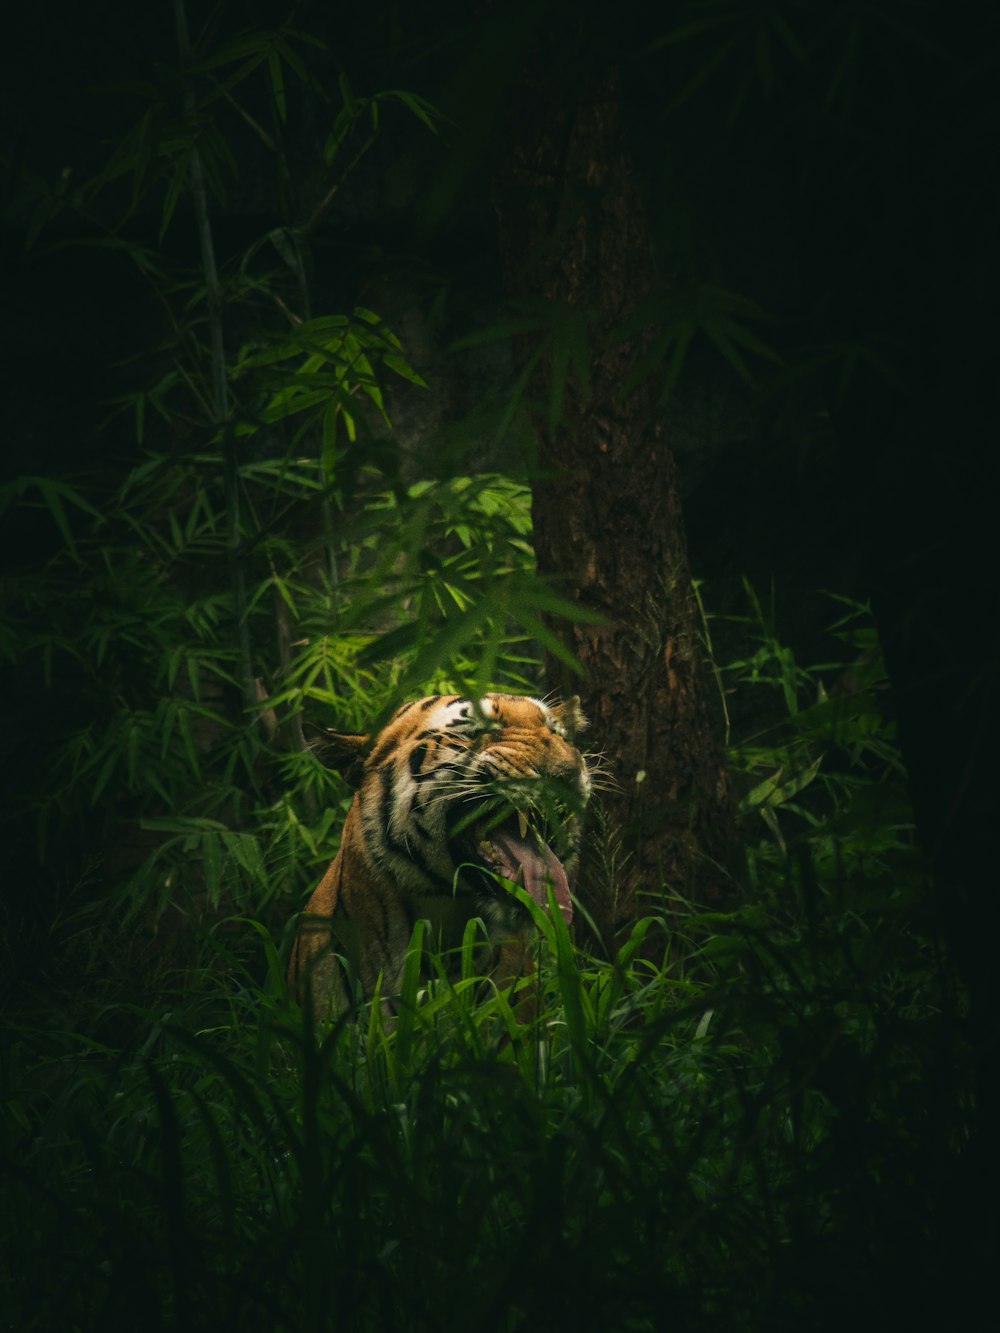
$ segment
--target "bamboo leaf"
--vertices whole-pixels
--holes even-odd
[[[66,515],[58,489],[55,485],[43,480],[39,482],[39,489],[46,504],[67,546],[73,555],[76,556],[76,545]]]
[[[195,147],[193,143],[175,160],[173,173],[168,188],[163,207],[158,239],[162,242],[174,213],[181,194],[187,183]]]
[[[408,621],[381,635],[366,646],[358,655],[359,665],[371,665],[401,656],[410,650],[426,634],[426,628],[414,621]]]
[[[283,124],[287,119],[287,106],[282,63],[278,50],[272,48],[269,52],[267,58],[268,69],[271,92],[278,115]]]
[[[358,104],[355,99],[348,79],[345,73],[341,73],[339,77],[338,84],[344,108],[348,115],[352,118],[356,117],[358,113]]]
[[[398,100],[417,117],[426,128],[436,135],[440,133],[434,121],[442,117],[442,113],[435,108],[431,103],[415,94],[402,90],[393,90],[380,94],[381,98]]]
[[[185,752],[192,771],[196,778],[200,778],[201,774],[197,751],[190,723],[189,710],[181,704],[177,711],[177,721]]]
[[[308,73],[297,53],[291,45],[280,36],[275,40],[275,47],[282,60],[293,72],[302,84],[308,83]]]
[[[386,353],[382,359],[384,365],[405,380],[421,388],[429,388],[428,384],[421,375],[417,372],[400,356],[395,353]]]
[[[202,863],[206,889],[210,903],[213,908],[218,906],[220,900],[223,871],[222,847],[219,838],[213,833],[205,833],[200,840]]]

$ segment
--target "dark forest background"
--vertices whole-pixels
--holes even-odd
[[[13,1328],[377,1328],[950,1326],[985,1300],[996,1251],[995,595],[998,19],[990,4],[850,3],[207,5],[41,4],[6,17],[3,92],[3,681],[5,1317]],[[494,687],[580,693],[615,781],[593,820],[581,937],[542,924],[546,1006],[529,1032],[499,998],[435,973],[396,1032],[342,1026],[320,1035],[285,1000],[280,967],[294,916],[336,846],[349,789],[309,745],[319,727],[364,728],[419,691]]]

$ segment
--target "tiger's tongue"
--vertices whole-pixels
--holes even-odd
[[[540,906],[547,908],[547,884],[551,883],[553,894],[567,924],[571,921],[573,912],[568,881],[563,865],[549,846],[529,830],[523,839],[514,829],[505,826],[491,831],[490,840],[501,856],[500,873],[511,882],[521,883]]]

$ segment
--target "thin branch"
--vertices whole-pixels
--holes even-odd
[[[190,159],[191,182],[206,290],[212,365],[212,392],[215,421],[222,431],[223,449],[223,485],[227,522],[227,545],[238,642],[239,672],[245,707],[252,710],[256,704],[256,689],[252,666],[245,575],[240,527],[240,501],[237,448],[231,420],[224,344],[221,291],[215,254],[204,171],[196,141]],[[184,0],[174,0],[175,29],[180,60],[180,77],[184,111],[195,133],[197,109],[193,86],[187,75],[191,62],[191,51]]]

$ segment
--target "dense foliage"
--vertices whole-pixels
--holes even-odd
[[[398,335],[366,303],[320,304],[312,274],[317,230],[392,110],[423,135],[440,125],[430,104],[398,89],[360,98],[345,78],[333,98],[311,82],[307,36],[290,27],[249,35],[141,89],[136,128],[70,197],[38,188],[37,237],[71,210],[86,238],[140,271],[160,312],[157,344],[140,359],[117,411],[131,423],[128,452],[54,475],[21,475],[0,493],[7,521],[33,537],[3,583],[6,688],[39,718],[20,735],[10,834],[37,847],[38,886],[7,903],[6,1009],[2,1051],[3,1299],[8,1325],[26,1329],[748,1328],[838,1327],[855,1321],[863,1290],[872,1322],[895,1326],[935,1313],[951,1259],[943,1181],[958,1167],[972,1101],[964,1006],[930,919],[879,641],[867,607],[838,599],[825,662],[802,665],[748,585],[743,617],[702,618],[741,795],[742,859],[730,911],[658,921],[663,884],[647,885],[651,908],[612,960],[587,955],[555,919],[536,913],[544,1000],[529,1023],[476,972],[475,925],[450,969],[413,939],[399,1024],[386,1032],[378,1006],[322,1031],[287,1000],[282,968],[294,912],[335,848],[349,792],[309,745],[314,727],[369,728],[402,698],[423,690],[539,689],[539,646],[560,650],[543,617],[571,610],[533,571],[529,479],[523,470],[451,466],[393,431],[391,384],[430,393]],[[215,259],[211,230],[241,179],[229,139],[239,128],[270,161],[285,221]],[[670,393],[696,332],[728,347],[738,371],[760,343],[728,342],[733,311],[722,297],[654,350]],[[311,174],[290,166],[290,122],[304,90],[326,116]],[[181,217],[201,236],[198,259],[178,234]],[[499,413],[503,431],[518,428],[518,395]],[[562,358],[560,376],[583,372],[584,353]]]
[[[279,184],[292,185],[283,135],[285,76],[316,88],[295,50],[313,39],[282,30],[239,38],[172,81],[139,89],[146,106],[105,167],[77,189],[71,204],[84,221],[99,217],[105,234],[77,241],[110,249],[142,271],[160,315],[161,341],[137,355],[132,388],[113,408],[133,426],[129,454],[65,476],[20,475],[0,490],[0,512],[49,533],[43,560],[18,557],[4,584],[4,654],[20,681],[40,676],[57,702],[49,744],[24,756],[26,775],[11,815],[36,827],[41,861],[58,881],[92,857],[96,873],[127,871],[123,921],[200,910],[195,900],[258,912],[274,893],[297,894],[309,872],[335,845],[342,783],[313,756],[302,722],[365,730],[416,688],[528,687],[538,669],[527,641],[556,644],[540,613],[569,610],[533,573],[528,489],[524,479],[482,470],[466,476],[401,445],[388,416],[388,381],[427,391],[392,331],[368,308],[311,316],[310,238],[316,215],[290,221],[217,260],[208,196],[224,218],[234,161],[227,140],[245,117],[254,124]],[[397,104],[431,130],[433,111],[403,91],[356,98],[344,78],[317,166],[338,189],[375,141],[384,104]],[[155,206],[161,235],[155,251],[129,231],[138,208]],[[192,263],[178,230],[177,209],[188,197],[201,255]],[[64,199],[38,204],[37,226],[63,215]],[[266,132],[247,109],[263,96],[273,122]],[[183,101],[185,116],[167,119],[172,97]],[[131,179],[131,195],[114,193],[122,178]]]
[[[257,920],[206,909],[146,955],[142,990],[121,921],[106,929],[106,901],[61,924],[60,962],[72,968],[73,987],[30,996],[10,1026],[5,1050],[6,1296],[18,1327],[106,1327],[186,1328],[606,1327],[719,1326],[757,1328],[808,1317],[812,1326],[837,1326],[877,1267],[898,1262],[898,1241],[929,1264],[936,1217],[921,1184],[960,1148],[964,1130],[959,1098],[927,1098],[926,1087],[955,1087],[959,1001],[944,978],[922,912],[923,866],[911,843],[898,756],[876,692],[884,683],[870,629],[854,615],[843,633],[866,647],[862,679],[800,668],[759,623],[755,650],[720,675],[733,701],[776,693],[787,707],[783,718],[767,703],[752,710],[765,729],[733,750],[746,772],[747,900],[728,914],[690,917],[686,942],[674,936],[665,957],[649,955],[651,920],[642,920],[611,963],[578,954],[560,921],[537,913],[545,997],[538,1019],[525,1025],[476,975],[473,927],[456,972],[421,956],[421,930],[415,933],[399,1026],[386,1033],[377,1009],[318,1033],[286,997],[279,941],[287,908],[280,863],[237,849],[253,835],[218,832],[224,902],[257,900]],[[344,807],[331,792],[309,837],[319,844]],[[846,1276],[818,1319],[815,1284],[840,1269]],[[208,888],[207,829],[187,836]]]

